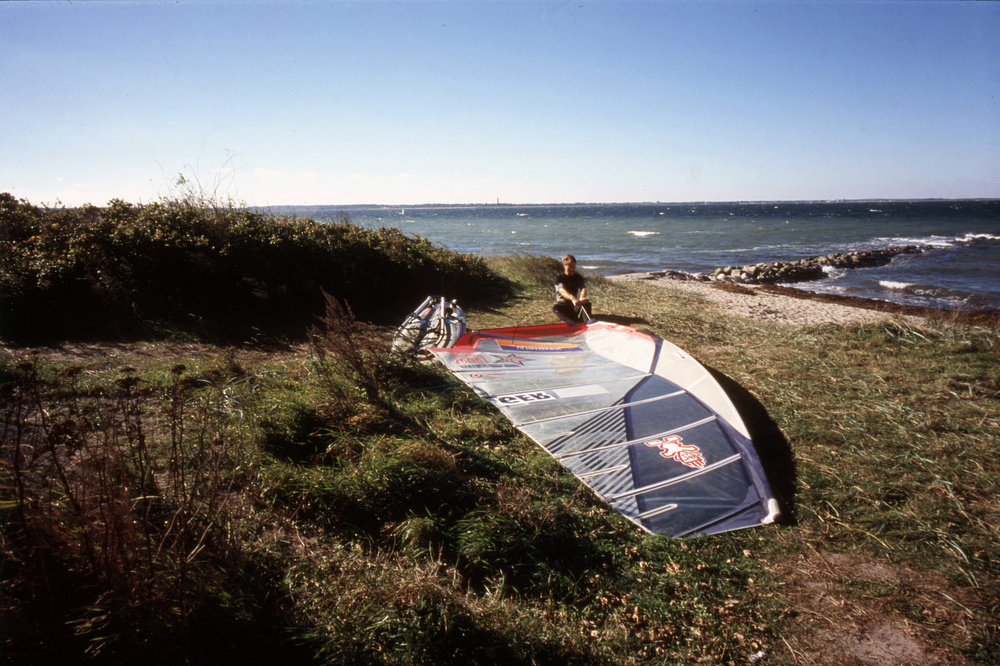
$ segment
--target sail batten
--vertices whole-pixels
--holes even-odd
[[[581,449],[554,456],[557,460],[562,460],[566,458],[631,446],[638,444],[646,443],[645,440],[669,437],[693,428],[715,421],[718,417],[713,415],[701,420],[685,425],[675,429],[654,435],[650,438],[644,438],[611,444],[599,448]]]
[[[595,409],[578,412],[556,415],[549,417],[529,420],[518,422],[514,422],[514,426],[519,427],[536,423],[542,423],[561,419],[579,417],[577,416],[617,411],[630,407],[668,399],[684,394],[686,392],[682,390],[668,394],[645,400],[624,404],[618,404],[604,408]],[[543,391],[547,389],[539,389]]]
[[[645,512],[636,516],[637,518],[642,519],[651,518],[670,511],[676,510],[680,505],[675,504],[668,504],[656,509]]]
[[[744,423],[729,398],[708,371],[678,347],[651,334],[608,323],[592,322],[585,325],[555,325],[468,332],[451,348],[430,350],[453,374],[502,411],[513,424],[556,459],[613,508],[646,531],[674,536],[722,532],[772,522],[778,508]]]
[[[594,477],[618,472],[629,469],[629,465],[626,463],[611,467],[578,474],[577,476],[582,479],[589,482],[589,480],[594,478]]]

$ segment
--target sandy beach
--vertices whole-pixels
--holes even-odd
[[[751,319],[789,325],[813,325],[825,323],[846,324],[858,324],[881,320],[902,320],[912,324],[922,323],[923,318],[910,314],[894,313],[821,300],[818,296],[814,299],[797,298],[771,293],[756,285],[745,285],[752,293],[738,293],[721,289],[714,283],[666,278],[647,273],[632,273],[607,278],[616,281],[645,281],[665,288],[697,292],[705,297],[726,313]]]

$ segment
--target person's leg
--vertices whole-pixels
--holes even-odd
[[[574,307],[568,302],[566,303],[558,303],[553,306],[552,310],[562,322],[569,324],[576,323],[578,321],[575,317]]]

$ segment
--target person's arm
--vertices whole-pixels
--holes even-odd
[[[574,301],[574,305],[578,305],[579,303],[587,300],[587,292],[586,283],[584,279],[577,274],[578,282],[577,298]]]
[[[564,298],[570,301],[574,305],[578,305],[578,300],[576,296],[572,294],[560,283],[557,288],[560,295]]]

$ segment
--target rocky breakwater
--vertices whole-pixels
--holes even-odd
[[[743,266],[730,266],[718,268],[709,273],[691,273],[684,271],[669,270],[649,272],[649,279],[663,278],[712,282],[730,282],[746,284],[777,283],[789,283],[815,280],[823,278],[829,270],[882,266],[888,264],[896,255],[923,251],[923,247],[912,245],[906,246],[894,246],[883,249],[831,254],[784,262],[768,262]]]

